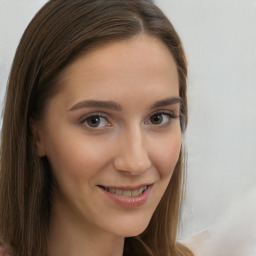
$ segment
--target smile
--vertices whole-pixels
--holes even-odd
[[[135,197],[141,195],[148,187],[149,186],[144,186],[137,189],[131,190],[125,190],[117,188],[112,188],[101,186],[100,187],[109,192],[113,194],[115,194],[126,197]]]
[[[143,185],[136,187],[122,187],[124,188],[118,187],[110,187],[99,185],[98,186],[105,196],[110,199],[117,204],[123,207],[134,208],[141,206],[146,203],[150,195],[150,192],[152,188],[153,184],[149,184],[151,185]]]

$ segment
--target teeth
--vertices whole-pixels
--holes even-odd
[[[122,194],[122,196],[131,197],[132,195],[132,191],[128,190],[124,190]]]
[[[138,189],[134,190],[123,190],[114,188],[110,188],[104,187],[105,189],[106,190],[111,193],[127,197],[134,197],[139,195],[143,193],[147,188],[147,186],[145,186]]]

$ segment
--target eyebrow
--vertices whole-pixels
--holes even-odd
[[[84,100],[86,101],[82,101],[74,105],[69,111],[71,111],[83,108],[105,108],[113,110],[120,111],[122,110],[122,108],[120,104],[113,101],[109,101],[91,100]]]
[[[72,111],[83,108],[104,108],[117,111],[121,111],[122,109],[121,105],[119,103],[112,101],[91,100],[90,100],[87,100],[79,102],[69,109],[69,111]],[[163,99],[156,102],[152,105],[151,104],[150,109],[158,108],[175,104],[180,104],[182,103],[182,99],[179,97],[172,97],[164,99]]]
[[[164,99],[163,99],[154,103],[150,108],[152,109],[157,108],[158,108],[171,105],[177,104],[179,104],[177,103],[182,104],[182,99],[179,97],[172,97]]]

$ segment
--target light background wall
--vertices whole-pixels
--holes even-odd
[[[160,6],[173,23],[183,42],[187,55],[189,67],[188,89],[189,105],[189,123],[186,138],[188,157],[186,195],[182,215],[182,222],[180,236],[185,237],[206,229],[219,218],[228,206],[256,186],[256,159],[254,155],[256,151],[256,33],[256,0],[155,0],[156,4]],[[5,89],[12,60],[20,38],[26,26],[33,16],[46,1],[42,0],[0,0],[0,100],[2,108]],[[243,211],[250,211],[255,208],[256,202],[246,202]]]

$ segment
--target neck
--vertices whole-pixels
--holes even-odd
[[[74,213],[70,213],[67,209],[63,209],[55,205],[52,210],[49,228],[48,245],[48,256],[68,256],[73,255],[80,256],[84,256],[88,255],[93,256],[119,256],[123,255],[124,239],[123,237],[116,236],[94,226],[78,217]]]

